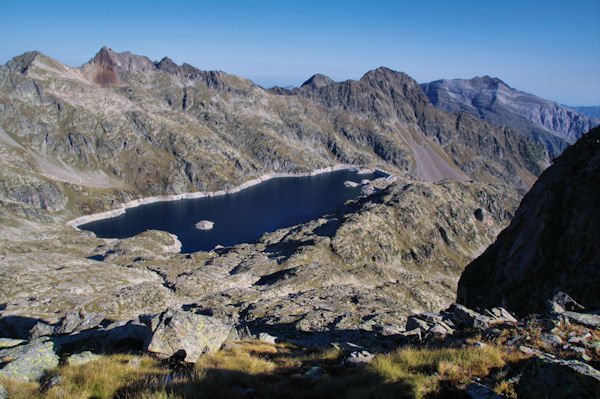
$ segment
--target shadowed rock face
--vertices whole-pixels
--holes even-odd
[[[444,111],[456,113],[467,112],[474,116],[485,120],[496,126],[509,126],[525,136],[533,138],[544,145],[552,156],[558,155],[584,133],[600,124],[600,119],[587,116],[573,109],[512,88],[499,79],[486,76],[465,80],[460,79],[448,80],[440,80],[422,84],[421,86],[434,105]]]
[[[511,224],[483,254],[466,267],[458,286],[458,301],[470,308],[484,308],[501,305],[520,314],[534,313],[542,310],[544,301],[560,291],[567,292],[578,302],[588,309],[600,309],[600,237],[598,233],[600,224],[600,128],[595,128],[566,150],[541,176],[523,200]]]

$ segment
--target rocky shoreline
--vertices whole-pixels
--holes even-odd
[[[130,201],[124,204],[120,204],[119,208],[99,213],[82,216],[66,222],[67,225],[79,229],[78,226],[88,223],[110,218],[121,215],[128,209],[143,205],[159,202],[173,201],[185,199],[192,199],[218,196],[236,193],[250,187],[274,178],[291,177],[300,177],[315,176],[321,174],[344,170],[353,170],[360,174],[376,172],[382,173],[388,176],[393,176],[389,172],[379,169],[368,169],[359,165],[343,164],[337,164],[333,166],[317,169],[310,172],[290,173],[270,173],[245,182],[233,188],[229,189],[210,192],[201,191],[188,193],[158,196],[146,197]]]

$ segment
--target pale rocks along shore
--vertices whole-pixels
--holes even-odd
[[[126,210],[132,208],[143,205],[159,202],[173,201],[185,199],[192,199],[218,196],[235,193],[247,188],[268,180],[275,178],[292,177],[300,177],[313,176],[325,173],[344,170],[355,170],[359,174],[364,174],[371,173],[375,171],[385,174],[389,178],[393,176],[391,173],[378,169],[369,169],[356,165],[338,164],[333,166],[319,169],[310,172],[290,173],[270,173],[245,182],[238,186],[230,189],[211,192],[204,192],[202,191],[170,195],[146,197],[130,201],[121,205],[116,209],[99,213],[82,216],[68,221],[66,224],[77,229],[81,225],[100,220],[115,217],[125,213]]]

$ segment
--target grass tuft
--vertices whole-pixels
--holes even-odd
[[[62,366],[51,372],[49,376],[60,375],[62,380],[60,384],[42,393],[37,383],[3,382],[12,398],[149,398],[153,399],[174,398],[242,398],[252,391],[251,397],[320,398],[430,398],[461,395],[463,387],[476,378],[488,376],[492,369],[498,369],[523,357],[497,346],[431,349],[404,348],[376,356],[372,362],[364,367],[343,366],[343,360],[348,354],[337,350],[315,350],[287,344],[274,345],[256,341],[227,342],[225,349],[202,357],[197,364],[171,369],[155,359],[145,356],[137,369],[129,364],[130,355],[109,355],[97,361],[78,367]],[[308,379],[304,374],[308,369],[316,366],[321,367],[323,376]],[[512,385],[498,381],[494,388],[510,397]]]

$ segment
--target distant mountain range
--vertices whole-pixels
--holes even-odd
[[[105,47],[81,67],[70,67],[39,52],[27,52],[0,66],[0,267],[0,285],[4,289],[0,313],[52,317],[77,305],[103,312],[113,320],[161,311],[167,306],[196,303],[206,310],[257,325],[279,323],[296,332],[331,330],[373,331],[379,325],[391,335],[400,330],[405,314],[441,308],[453,300],[457,278],[467,262],[493,241],[496,232],[508,222],[522,195],[549,163],[544,147],[507,127],[495,127],[466,113],[450,114],[436,108],[411,76],[382,67],[368,72],[359,80],[336,82],[323,75],[314,75],[297,89],[265,89],[244,78],[217,71],[203,71],[188,64],[178,65],[166,57],[157,62],[128,52],[119,53]],[[324,217],[301,226],[266,234],[260,240],[226,249],[185,255],[176,253],[178,240],[165,232],[147,232],[126,240],[102,240],[68,226],[63,222],[79,216],[119,208],[120,204],[142,197],[228,189],[266,174],[305,172],[345,163],[383,169],[395,175],[378,183],[380,191],[349,206],[348,212]],[[91,257],[100,254],[115,255],[100,262]]]
[[[512,88],[499,79],[486,76],[467,79],[439,80],[428,83],[420,84],[433,104],[440,109],[448,112],[457,113],[465,111],[476,117],[487,121],[496,126],[507,126],[514,129],[526,137],[530,137],[543,144],[548,150],[551,157],[558,155],[584,133],[600,124],[600,119],[588,116],[577,110]]]
[[[584,115],[595,118],[600,118],[600,106],[566,106],[573,109]]]
[[[549,162],[542,148],[536,143],[509,129],[494,127],[465,113],[453,116],[433,106],[417,82],[405,74],[382,67],[368,72],[358,81],[335,82],[324,75],[315,75],[299,88],[266,90],[243,78],[217,71],[202,71],[188,64],[177,65],[167,57],[155,62],[145,57],[128,52],[118,53],[104,46],[89,62],[78,68],[67,66],[39,52],[29,52],[16,57],[0,68],[0,123],[7,138],[26,151],[16,159],[3,158],[4,184],[0,199],[58,210],[68,209],[76,215],[104,210],[133,197],[228,188],[265,173],[307,171],[342,163],[372,166],[433,181],[449,178],[504,184],[524,188],[530,186]],[[88,197],[73,192],[72,183],[91,189]],[[23,162],[32,164],[26,171],[16,166]]]

